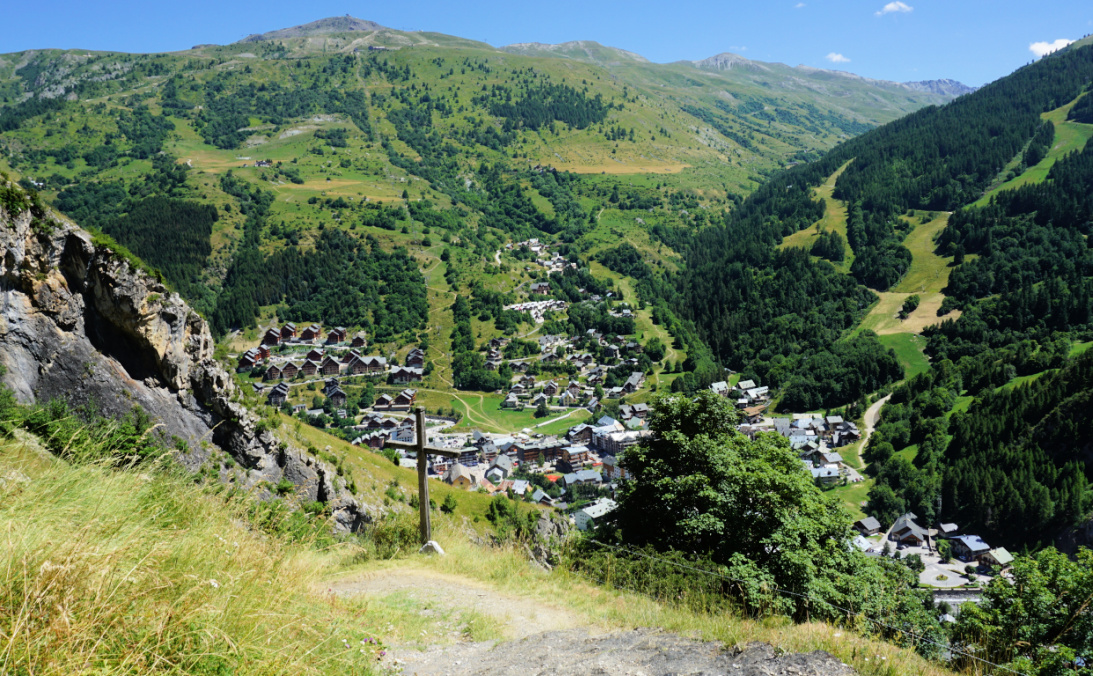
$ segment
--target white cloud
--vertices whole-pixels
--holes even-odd
[[[794,7],[797,9],[800,9],[806,7],[806,3],[802,2],[798,2]]]
[[[914,8],[901,1],[898,0],[888,3],[880,10],[875,13],[876,16],[882,16],[891,13],[909,13],[913,11]]]
[[[851,60],[840,53],[833,52],[828,54],[825,58],[833,63],[849,63]]]
[[[1029,45],[1030,51],[1038,58],[1059,50],[1073,43],[1075,40],[1065,39],[1058,39],[1053,42],[1034,42]]]

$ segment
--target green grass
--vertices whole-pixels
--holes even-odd
[[[783,239],[778,248],[800,247],[810,250],[814,241],[822,231],[828,231],[832,230],[839,233],[846,242],[847,236],[847,206],[841,201],[833,198],[833,194],[837,180],[846,170],[850,163],[849,161],[830,176],[826,180],[822,185],[814,189],[814,197],[823,201],[825,206],[824,216],[812,226]],[[854,254],[851,248],[847,245],[845,259],[835,267],[845,274],[849,274],[854,258]]]
[[[912,264],[906,275],[891,291],[897,292],[912,293],[939,293],[947,286],[953,257],[944,257],[935,253],[935,239],[947,225],[950,214],[943,212],[916,212],[902,218],[915,225],[902,244],[912,252]],[[925,217],[934,217],[924,224],[920,221]]]
[[[844,486],[838,486],[832,489],[832,493],[839,499],[851,516],[852,520],[858,520],[866,516],[862,509],[862,503],[868,499],[868,493],[875,481],[871,478],[867,478],[862,481]]]
[[[909,379],[929,369],[929,362],[923,351],[925,347],[926,340],[920,336],[906,333],[885,334],[878,337],[882,345],[895,351],[896,355],[905,370],[905,378]]]
[[[1052,122],[1055,126],[1055,139],[1046,156],[1036,165],[1027,169],[1023,173],[988,190],[973,206],[982,206],[988,204],[991,197],[999,192],[1042,182],[1046,179],[1055,162],[1069,153],[1082,150],[1093,135],[1093,125],[1075,123],[1066,119],[1069,112],[1081,97],[1081,96],[1059,108],[1041,115],[1043,120]]]
[[[952,409],[946,416],[950,418],[952,414],[966,412],[976,398],[972,396],[962,396],[957,398]]]
[[[1069,354],[1069,358],[1074,358],[1083,354],[1093,347],[1093,340],[1088,342],[1072,344]]]
[[[0,445],[0,477],[15,471],[25,473],[31,481],[5,493],[0,510],[0,670],[42,674],[88,673],[91,664],[95,674],[170,673],[297,674],[373,674],[375,648],[361,650],[361,640],[378,635],[361,602],[334,605],[311,591],[335,553],[322,554],[309,546],[248,530],[240,516],[246,501],[230,503],[196,488],[190,481],[161,474],[113,471],[92,467],[74,468],[57,461],[45,467],[32,467],[11,444]]]

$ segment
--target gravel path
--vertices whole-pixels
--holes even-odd
[[[479,676],[492,675],[531,676],[624,675],[662,676],[688,674],[732,674],[736,676],[849,676],[855,672],[828,653],[788,654],[764,644],[753,644],[742,650],[726,648],[720,644],[698,641],[654,629],[606,631],[573,612],[529,598],[501,592],[472,579],[425,570],[412,569],[381,572],[331,584],[331,591],[338,596],[374,595],[378,597],[399,594],[421,603],[423,615],[437,610],[462,611],[472,610],[500,621],[505,639],[501,641],[472,642],[455,632],[430,646],[390,645],[384,665],[407,676]]]

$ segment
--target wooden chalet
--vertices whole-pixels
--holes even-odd
[[[409,408],[414,405],[416,398],[416,389],[404,389],[395,396],[392,402],[392,406],[401,408],[402,407]]]
[[[327,395],[333,405],[337,407],[345,407],[348,398],[346,393],[339,387],[335,387],[329,391]]]
[[[279,345],[282,340],[282,334],[276,329],[270,328],[264,335],[262,341],[263,345],[272,345],[274,346]]]
[[[267,370],[264,376],[264,380],[268,381],[271,380],[276,380],[282,378],[282,369],[276,365],[271,365]]]
[[[353,336],[350,346],[352,348],[363,348],[367,346],[367,341],[365,332],[359,332]]]
[[[321,326],[318,324],[313,324],[303,329],[300,333],[300,340],[305,341],[311,341],[319,338],[321,334]]]
[[[335,344],[347,341],[348,335],[347,330],[343,327],[338,327],[331,330],[328,334],[326,341],[327,344]]]
[[[310,377],[315,375],[319,370],[319,364],[311,360],[305,360],[303,364],[300,369],[303,375]]]
[[[287,323],[281,328],[280,332],[280,336],[282,340],[287,340],[296,337],[297,333],[297,326],[293,323]]]
[[[281,367],[281,377],[287,380],[295,378],[300,372],[300,367],[293,362],[289,362]]]
[[[327,355],[322,361],[320,367],[321,371],[324,376],[329,376],[338,375],[340,371],[340,365],[338,361]]]
[[[420,348],[414,348],[408,353],[405,366],[416,368],[423,368],[425,364],[425,352]]]
[[[273,388],[268,395],[267,400],[270,405],[278,407],[284,404],[287,400],[289,392],[289,384],[282,382]]]
[[[391,379],[394,384],[405,384],[413,382],[420,382],[423,378],[423,370],[419,368],[407,367],[397,367],[392,372]]]

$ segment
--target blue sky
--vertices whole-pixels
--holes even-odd
[[[1027,0],[696,0],[605,2],[587,0],[458,2],[431,0],[376,2],[315,0],[308,2],[274,0],[235,2],[192,0],[185,2],[113,1],[108,3],[62,0],[48,3],[12,2],[6,7],[0,53],[47,47],[100,49],[138,52],[179,50],[201,43],[229,43],[251,32],[263,32],[336,15],[348,14],[402,30],[431,30],[502,45],[518,42],[560,42],[585,38],[634,51],[656,62],[699,59],[729,50],[757,60],[841,69],[875,78],[900,81],[951,78],[973,85],[983,85],[1034,59],[1045,47],[1029,48],[1035,44],[1078,39],[1093,32],[1093,2],[1082,0],[1031,2]]]

